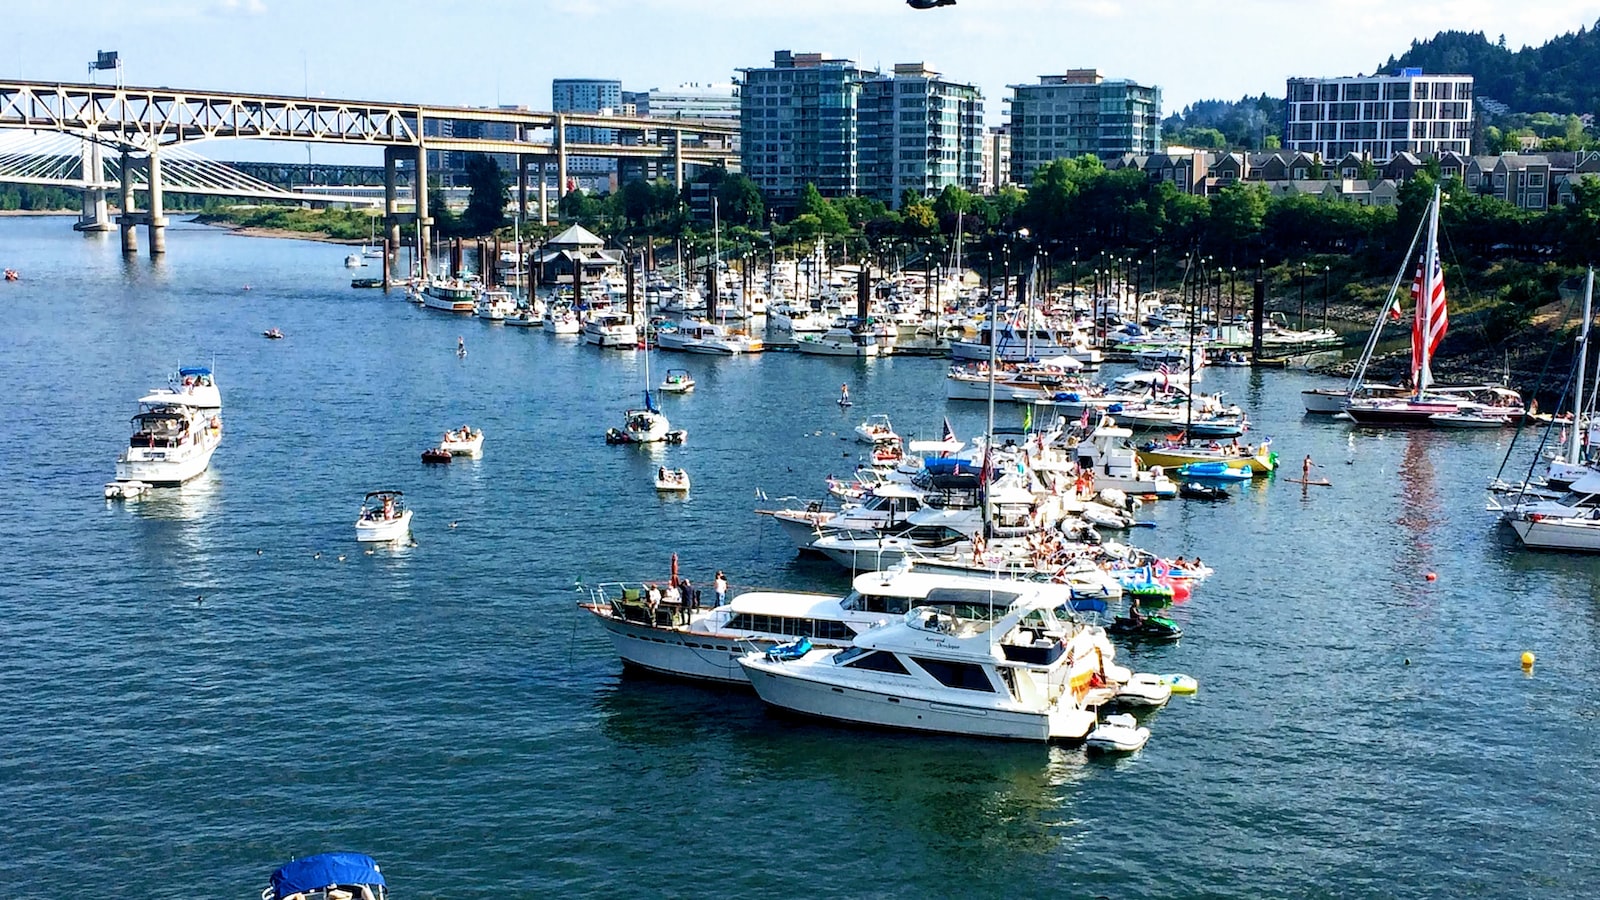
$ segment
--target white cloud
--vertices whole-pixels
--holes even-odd
[[[244,15],[263,15],[267,10],[264,0],[218,0],[215,8],[217,12],[223,15],[237,16]]]

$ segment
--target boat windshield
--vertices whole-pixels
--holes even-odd
[[[971,637],[987,633],[994,623],[987,618],[975,619],[952,615],[933,607],[919,606],[906,613],[904,621],[911,629],[961,637]]]

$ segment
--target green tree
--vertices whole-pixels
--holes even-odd
[[[462,236],[474,237],[491,233],[506,225],[505,209],[510,200],[508,185],[502,176],[498,164],[493,157],[486,154],[474,153],[467,158],[466,175],[470,191],[468,203],[461,217],[460,226]]]
[[[1260,236],[1265,222],[1268,203],[1268,192],[1264,186],[1253,184],[1235,184],[1224,187],[1212,198],[1210,219],[1213,230],[1224,246],[1235,247],[1248,247],[1254,245]]]
[[[932,205],[924,201],[904,206],[900,212],[902,223],[902,231],[906,236],[914,238],[924,238],[937,234],[939,221]]]
[[[850,232],[850,219],[840,209],[827,199],[821,196],[814,184],[808,182],[803,188],[797,206],[797,218],[812,216],[816,221],[817,234],[826,235],[841,235]],[[849,200],[856,198],[843,198]]]
[[[724,221],[736,226],[759,228],[765,225],[766,207],[762,193],[753,180],[742,174],[732,174],[723,179],[716,189],[721,217]]]

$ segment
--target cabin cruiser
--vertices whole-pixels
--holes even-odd
[[[831,321],[829,317],[806,306],[795,305],[787,302],[781,302],[770,305],[767,314],[770,326],[789,331],[792,335],[811,334],[819,334],[829,330]]]
[[[896,620],[857,636],[849,648],[781,647],[747,654],[738,660],[764,704],[794,713],[853,724],[976,737],[1039,741],[1084,739],[1097,724],[1097,707],[1115,696],[1107,661],[1111,646],[1103,630],[1060,615],[1053,596],[1029,594],[1030,582],[991,582],[953,612],[919,605]]]
[[[362,504],[355,527],[357,542],[386,542],[402,540],[408,536],[413,511],[406,507],[402,492],[395,490],[381,490],[367,493]]]
[[[1122,491],[1130,497],[1153,498],[1169,498],[1177,496],[1178,488],[1159,466],[1146,470],[1140,468],[1138,455],[1131,444],[1132,430],[1120,427],[1110,416],[1102,416],[1094,430],[1086,438],[1069,440],[1062,448],[1064,452],[1050,455],[1042,454],[1032,464],[1040,472],[1055,472],[1063,476],[1074,473],[1093,472],[1092,486],[1097,490],[1113,489]]]
[[[993,375],[993,394],[996,402],[1019,402],[1056,401],[1073,392],[1089,390],[1076,376],[1084,365],[1070,356],[1061,356],[1039,361],[1003,365]],[[990,379],[988,362],[952,365],[946,375],[946,395],[948,399],[987,401],[990,395]]]
[[[761,340],[730,329],[721,324],[697,319],[682,319],[671,329],[662,329],[657,336],[657,346],[664,350],[673,350],[693,353],[731,355],[760,352],[764,349]]]
[[[951,355],[954,360],[988,360],[991,356],[1011,363],[1049,357],[1068,356],[1087,366],[1098,366],[1103,360],[1103,354],[1090,346],[1085,336],[1072,327],[1055,327],[1037,323],[1031,329],[1006,321],[1001,328],[996,342],[992,322],[986,321],[980,326],[975,340],[957,340],[951,342]]]
[[[908,515],[922,507],[924,492],[906,483],[896,482],[881,482],[862,496],[859,502],[848,504],[836,511],[824,510],[819,502],[802,509],[783,509],[766,511],[801,551],[809,550],[811,544],[828,531],[896,530]]]
[[[558,301],[548,305],[544,314],[544,325],[554,335],[578,335],[582,329],[582,323],[569,301]]]
[[[821,334],[810,334],[797,338],[795,351],[805,354],[815,355],[869,358],[878,356],[884,349],[877,336],[868,326],[836,324]]]
[[[490,321],[504,321],[518,314],[518,305],[510,293],[506,291],[495,290],[482,292],[479,296],[476,307],[476,313],[478,317]]]
[[[625,667],[686,679],[742,685],[749,683],[737,660],[745,653],[804,637],[818,647],[847,648],[856,636],[917,606],[951,613],[978,602],[1004,604],[1021,595],[1045,597],[1056,608],[1069,603],[1072,594],[1065,585],[1040,584],[1024,587],[980,576],[913,571],[908,569],[865,573],[853,579],[851,592],[843,596],[822,593],[754,591],[736,595],[725,606],[705,608],[695,602],[696,589],[674,575],[655,584],[679,589],[677,604],[667,602],[668,592],[651,608],[648,582],[610,582],[589,587],[587,600],[578,604],[606,630]]]
[[[601,347],[631,349],[638,347],[640,338],[638,329],[631,317],[623,313],[607,312],[595,312],[582,324],[581,333],[584,342]]]
[[[222,437],[220,414],[221,400],[210,369],[203,367],[186,367],[179,372],[181,382],[175,386],[154,391],[138,400],[140,412],[134,416],[132,435],[116,463],[115,481],[107,486],[107,496],[129,496],[130,488],[112,489],[119,483],[142,483],[148,486],[175,486],[190,480],[204,472]]]
[[[431,279],[423,287],[421,293],[421,302],[427,308],[456,313],[471,314],[475,312],[477,305],[478,285],[473,281],[458,279]]]

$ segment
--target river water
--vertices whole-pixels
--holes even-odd
[[[1297,391],[1320,381],[1298,373],[1212,370],[1206,383],[1244,405],[1288,461],[1312,454],[1335,484],[1322,489],[1263,479],[1225,504],[1157,503],[1136,541],[1167,554],[1201,555],[1219,571],[1176,613],[1187,633],[1178,645],[1127,654],[1139,670],[1194,674],[1202,689],[1151,717],[1152,742],[1139,756],[1106,764],[1078,750],[860,732],[769,717],[752,695],[624,677],[602,633],[573,609],[579,580],[662,577],[674,550],[697,583],[723,568],[735,587],[842,589],[848,581],[826,564],[802,559],[754,510],[765,495],[818,495],[823,475],[848,472],[859,451],[848,433],[868,412],[890,412],[903,433],[935,438],[946,415],[964,437],[982,428],[982,405],[944,401],[940,360],[837,361],[777,353],[734,360],[652,356],[653,378],[670,365],[692,368],[700,390],[661,401],[688,444],[651,451],[602,443],[642,387],[644,356],[444,315],[349,285],[341,247],[174,227],[165,259],[122,258],[115,239],[76,236],[63,218],[0,218],[0,265],[21,269],[24,281],[0,284],[0,386],[12,419],[0,516],[0,894],[54,897],[67,885],[109,896],[254,896],[272,868],[295,855],[354,848],[379,859],[397,897],[869,895],[994,897],[1591,896],[1599,879],[1596,562],[1521,552],[1484,512],[1481,485],[1505,452],[1506,433],[1367,433],[1302,416]],[[226,438],[201,480],[138,503],[101,500],[137,397],[185,362],[214,364],[225,399]],[[416,547],[365,555],[350,533],[363,492],[400,487],[416,511]],[[486,430],[484,459],[427,469],[418,453],[463,421]],[[689,469],[695,488],[686,500],[657,497],[651,473],[663,461]],[[843,414],[832,400],[847,380],[857,405]],[[1517,666],[1523,649],[1539,654],[1531,678]]]

